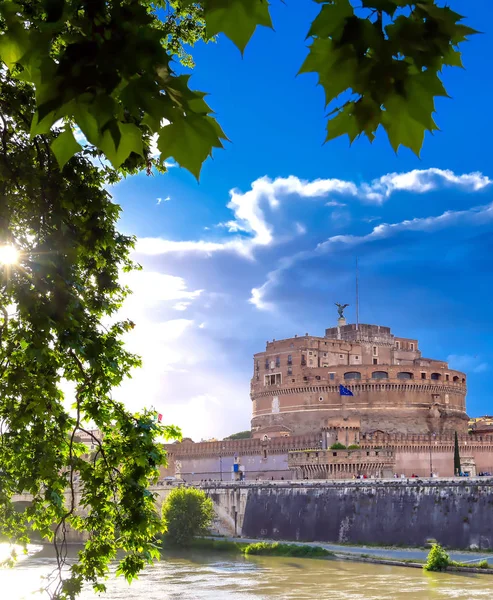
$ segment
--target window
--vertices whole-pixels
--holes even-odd
[[[414,343],[410,343],[410,347],[411,351],[414,351]]]
[[[427,376],[426,372],[421,372],[421,379],[424,379],[422,380],[426,379],[426,374]]]
[[[270,359],[266,358],[265,363],[265,369],[269,370],[267,369],[269,369],[269,360]]]
[[[324,352],[323,355],[325,357],[327,357],[327,352]]]
[[[304,381],[308,381],[308,377],[306,376],[304,376],[303,379]]]
[[[398,349],[399,351],[400,347],[400,341],[396,341],[396,349]]]
[[[378,358],[373,358],[373,365],[377,365],[378,363]]]
[[[292,375],[292,367],[288,367],[287,372],[288,375]]]
[[[445,374],[445,377],[446,381],[449,381],[449,374]]]
[[[320,380],[321,378],[318,374],[316,377],[316,380]]]
[[[388,372],[382,371],[376,371],[372,373],[372,378],[375,379],[387,379],[388,377]]]
[[[279,356],[277,357],[276,358],[275,364],[277,368],[280,367],[280,358]]]
[[[311,356],[313,354],[312,351],[309,351],[309,355]]]
[[[355,356],[355,360],[359,360],[359,356]]]
[[[455,383],[459,382],[459,378],[458,376],[454,376],[453,378],[453,382],[457,382]]]
[[[303,354],[301,358],[301,366],[306,366],[306,356]]]
[[[348,380],[353,379],[361,379],[361,373],[357,372],[346,372],[344,375],[344,379]]]
[[[288,355],[287,362],[288,365],[292,365],[292,355]]]
[[[313,360],[311,359],[309,359],[309,366],[312,366],[313,364]]]
[[[400,372],[398,373],[397,374],[397,378],[400,379],[413,379],[413,374],[410,372]]]
[[[295,383],[295,379],[290,380],[293,382],[291,383]]]
[[[378,348],[377,346],[373,346],[373,356],[378,356]]]
[[[337,456],[337,452],[333,452],[333,456]]]
[[[334,380],[335,378],[335,373],[331,372],[330,374],[329,372],[329,378],[330,380]]]
[[[257,360],[256,363],[256,369],[258,372],[259,368],[259,360]]]
[[[342,355],[341,353],[339,356],[340,359],[343,359],[344,357],[343,353]]]
[[[275,373],[277,374],[269,374],[264,376],[264,384],[265,386],[274,385],[280,385],[282,382],[282,377],[280,373]]]
[[[432,373],[431,376],[431,380],[439,380],[441,379],[441,375],[438,373]]]
[[[465,378],[462,378],[462,383],[465,384],[466,380]]]
[[[319,402],[323,402],[324,399],[321,395],[319,398]]]
[[[267,459],[267,451],[265,448],[263,451],[263,458],[266,459]]]

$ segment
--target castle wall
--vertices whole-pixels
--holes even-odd
[[[425,481],[413,479],[380,481],[367,480],[310,484],[280,484],[242,488],[241,493],[247,497],[241,506],[237,500],[233,506],[243,507],[244,514],[239,515],[242,526],[242,536],[283,540],[364,543],[396,545],[423,546],[428,538],[434,538],[444,545],[455,548],[467,548],[471,546],[487,549],[493,549],[493,520],[484,517],[492,511],[493,499],[493,484],[491,479],[470,481],[466,479],[437,481]],[[217,503],[227,502],[227,496],[236,492],[217,489],[211,492]]]

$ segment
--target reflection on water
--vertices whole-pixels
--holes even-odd
[[[193,551],[189,553],[165,555],[162,561],[149,568],[129,587],[123,579],[111,577],[108,584],[107,600],[231,600],[235,599],[246,600],[288,599],[298,600],[380,600],[441,599],[464,600],[491,599],[493,595],[493,577],[485,575],[430,574],[418,569],[405,568],[330,560],[254,557],[248,559],[236,556]],[[40,577],[49,573],[55,565],[52,548],[33,547],[28,556],[13,569],[0,570],[0,598],[8,600],[17,600],[42,597],[36,594],[33,598],[32,592],[40,587]],[[86,590],[80,600],[93,600],[99,597],[90,590]]]

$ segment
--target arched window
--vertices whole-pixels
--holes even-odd
[[[353,379],[361,379],[361,373],[359,372],[346,372],[344,375],[344,379],[348,380]]]
[[[459,382],[460,378],[458,376],[454,376],[453,378],[453,382],[457,382],[455,383]]]
[[[465,378],[462,378],[462,383],[465,384],[466,380]]]
[[[376,371],[372,373],[372,378],[375,379],[387,379],[388,377],[388,372],[382,371]]]
[[[441,379],[441,375],[438,373],[432,373],[431,376],[431,380],[439,380]]]
[[[398,372],[397,374],[397,378],[400,379],[413,379],[413,374],[410,372]]]

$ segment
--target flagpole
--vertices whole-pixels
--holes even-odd
[[[356,257],[356,330],[359,330],[359,281],[358,262],[358,257]]]

